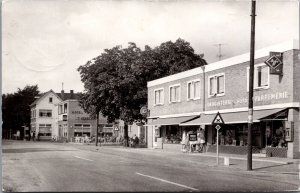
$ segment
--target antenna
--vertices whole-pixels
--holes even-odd
[[[65,90],[63,88],[64,84],[62,81],[62,90]]]
[[[217,57],[218,57],[220,62],[221,58],[225,55],[222,55],[222,52],[221,47],[224,45],[228,45],[224,43],[220,43],[218,44],[214,44],[214,46],[218,46],[219,47],[219,51]]]

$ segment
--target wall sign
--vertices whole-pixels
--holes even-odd
[[[270,74],[274,74],[281,75],[283,74],[283,60],[282,53],[278,52],[270,52],[270,57],[265,61],[265,65],[266,63],[270,68]]]
[[[285,130],[285,140],[289,142],[293,141],[294,129],[294,122],[290,121],[287,121],[285,127],[286,127]]]
[[[253,102],[259,102],[272,101],[285,99],[289,98],[288,92],[286,91],[281,91],[283,92],[278,92],[266,94],[256,95],[253,96]],[[209,102],[207,104],[208,107],[215,107],[232,105],[239,104],[247,104],[248,102],[248,98],[246,97],[244,98],[231,99],[225,100],[221,100]]]

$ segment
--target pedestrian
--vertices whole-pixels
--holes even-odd
[[[33,131],[32,138],[34,142],[35,140],[35,131]]]
[[[29,132],[28,137],[28,141],[32,140],[31,139],[31,132]]]
[[[197,140],[199,141],[200,145],[199,152],[203,152],[204,151],[205,137],[204,133],[204,129],[202,129],[201,126],[197,134],[197,136],[198,139]]]
[[[135,143],[134,147],[138,145],[139,143],[139,139],[135,134],[134,136],[134,145]]]

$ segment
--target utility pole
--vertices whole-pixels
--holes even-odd
[[[254,64],[255,44],[255,18],[256,14],[255,12],[256,4],[256,0],[252,0],[252,4],[251,21],[251,36],[250,55],[250,63],[249,82],[249,93],[248,112],[248,147],[247,166],[247,170],[252,170],[252,135],[253,115],[253,95],[254,69]]]
[[[220,43],[218,44],[214,44],[214,46],[218,46],[219,52],[218,50],[217,58],[218,56],[220,62],[221,58],[225,55],[222,55],[222,51],[221,48],[224,44],[225,45],[227,44]]]
[[[97,119],[96,124],[97,124],[96,129],[96,134],[95,138],[96,144],[94,145],[98,146],[98,138],[99,124],[99,111],[97,111],[96,118]]]

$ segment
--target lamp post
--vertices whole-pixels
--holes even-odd
[[[247,170],[252,170],[252,135],[253,115],[253,94],[254,70],[254,64],[255,44],[255,16],[256,16],[255,12],[256,4],[256,0],[252,0],[251,22],[251,36],[250,55],[250,63],[249,82],[249,93],[248,112],[248,146],[247,165]]]

